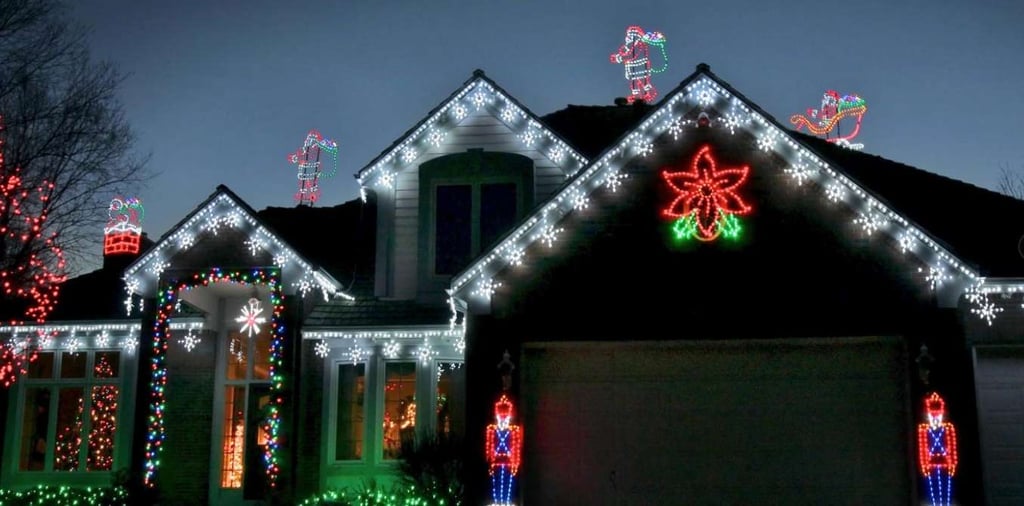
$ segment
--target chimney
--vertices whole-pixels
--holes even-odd
[[[144,210],[139,199],[115,197],[108,208],[108,221],[104,229],[103,268],[122,268],[138,257],[142,250],[143,239],[151,245],[153,244],[142,231],[141,223]]]

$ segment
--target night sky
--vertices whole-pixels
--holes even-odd
[[[785,125],[789,116],[818,106],[825,89],[862,96],[869,107],[858,139],[868,152],[995,190],[1001,166],[1024,171],[1024,145],[1020,132],[1024,111],[1024,6],[1020,0],[953,1],[881,0],[850,2],[736,0],[712,2],[681,1],[439,0],[354,0],[292,3],[276,1],[205,1],[145,2],[122,0],[89,0],[72,6],[71,18],[91,28],[90,42],[95,58],[115,62],[128,76],[120,91],[127,117],[137,132],[139,152],[152,154],[150,167],[160,174],[138,193],[146,209],[145,230],[156,239],[224,183],[255,208],[295,205],[296,167],[286,160],[313,128],[339,143],[339,172],[322,183],[322,207],[359,197],[354,174],[465,82],[478,67],[538,116],[569,105],[609,105],[628,90],[621,68],[607,58],[622,42],[626,26],[634,24],[665,34],[669,69],[654,80],[663,97],[701,62]]]

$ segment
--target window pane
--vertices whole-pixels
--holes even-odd
[[[120,358],[120,353],[116,351],[106,351],[104,352],[96,352],[95,357],[95,363],[93,373],[95,378],[116,378],[119,376]]]
[[[495,184],[484,184],[481,189],[480,242],[481,251],[488,249],[500,236],[508,231],[514,225],[517,215],[517,209],[516,187],[515,183],[497,183]]]
[[[88,440],[87,471],[107,471],[113,469],[113,459],[118,401],[118,387],[113,385],[93,386],[91,394],[90,420],[91,424]],[[101,368],[109,369],[108,359],[98,357],[97,374]]]
[[[270,380],[270,358],[271,334],[269,324],[261,326],[260,334],[255,335],[252,339],[255,341],[253,353],[255,358],[254,362],[253,379],[266,380]]]
[[[30,363],[28,369],[28,378],[35,379],[48,379],[53,377],[54,371],[54,366],[55,354],[52,352],[39,352],[35,360]]]
[[[230,387],[226,387],[225,396],[221,472],[221,488],[241,488],[244,469],[245,423],[245,387]]]
[[[36,471],[44,469],[49,423],[51,392],[49,388],[26,388],[24,410],[22,421],[21,450],[19,469],[23,471]],[[52,352],[49,361],[52,365]]]
[[[470,185],[444,185],[436,187],[435,246],[435,264],[434,269],[436,274],[453,274],[467,264],[470,259],[471,251],[471,225],[472,189]]]
[[[338,388],[336,442],[336,460],[361,460],[363,453],[364,415],[365,385],[365,364],[340,364],[338,370]]]
[[[243,380],[247,378],[248,351],[249,342],[247,337],[239,332],[228,332],[227,341],[228,352],[226,355],[226,378],[230,380]]]
[[[59,392],[57,412],[56,438],[54,456],[54,469],[58,471],[76,471],[79,467],[79,456],[82,444],[82,433],[84,402],[83,390],[80,386],[76,388],[61,388]]]
[[[63,352],[61,355],[60,378],[85,378],[87,353],[77,353]]]
[[[461,438],[463,432],[465,397],[465,375],[461,362],[445,362],[437,364],[437,373],[438,377],[436,407],[436,421],[437,435],[442,438],[453,437]]]
[[[414,442],[415,432],[416,408],[415,394],[416,362],[388,362],[385,367],[383,438],[385,459],[394,459],[401,458],[403,450]]]

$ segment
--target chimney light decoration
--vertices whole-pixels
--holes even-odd
[[[139,199],[134,197],[130,198],[115,197],[111,202],[108,211],[108,221],[104,229],[105,238],[104,243],[104,255],[137,254],[140,248],[141,226],[144,215],[144,209]]]
[[[297,177],[299,182],[298,189],[294,197],[298,204],[311,206],[319,199],[321,192],[319,188],[319,179],[332,177],[337,172],[337,142],[325,138],[316,130],[310,130],[304,142],[303,146],[288,156],[289,163],[298,164],[298,172]],[[321,153],[325,153],[332,158],[332,170],[326,174],[321,174]]]

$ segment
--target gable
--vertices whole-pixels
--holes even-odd
[[[185,258],[185,263],[226,261],[244,263],[251,265],[274,265],[281,269],[283,281],[293,290],[304,296],[311,291],[320,291],[325,299],[332,295],[346,297],[339,285],[327,272],[311,264],[265,225],[251,208],[226,187],[220,185],[215,193],[157,241],[151,249],[127,267],[124,274],[125,290],[127,294],[126,306],[130,315],[134,305],[133,298],[155,294],[160,276],[166,269],[182,267],[196,267],[192,265],[176,265],[175,261]],[[217,259],[199,258],[189,252],[199,243],[216,239],[223,235],[237,248],[226,252],[221,248],[214,252]]]
[[[869,239],[871,243],[895,245],[901,254],[916,259],[911,271],[920,283],[934,290],[941,305],[951,307],[965,293],[976,303],[975,313],[991,322],[989,292],[1021,291],[1022,286],[1011,280],[986,280],[975,266],[969,265],[952,253],[950,249],[888,202],[849,176],[843,169],[822,156],[800,136],[783,128],[770,116],[712,74],[703,64],[634,128],[609,147],[534,213],[503,238],[498,245],[453,279],[449,292],[470,305],[489,306],[491,295],[499,288],[501,271],[522,264],[527,251],[541,251],[552,246],[564,232],[575,233],[570,216],[587,209],[595,193],[623,194],[622,198],[632,198],[627,166],[666,148],[676,141],[691,135],[703,115],[712,128],[733,136],[741,134],[749,136],[756,150],[784,161],[777,169],[790,176],[791,184],[815,189],[822,205],[841,205],[851,212],[849,221],[834,226]]]
[[[476,70],[472,78],[356,174],[362,188],[386,189],[395,188],[397,176],[412,170],[424,161],[441,155],[466,151],[467,147],[482,147],[494,150],[509,150],[529,156],[538,163],[557,169],[563,179],[579,171],[587,162],[585,158],[547,127],[531,112],[484,75],[482,71]],[[510,146],[507,139],[516,139]]]

